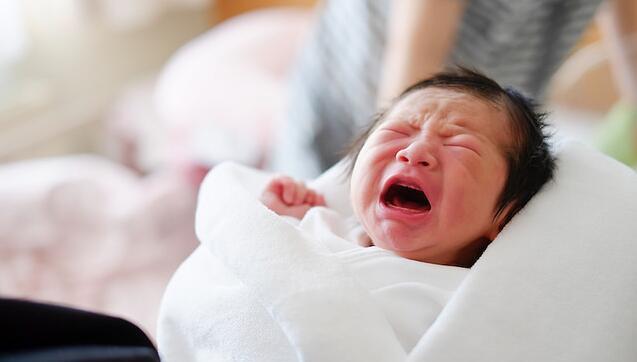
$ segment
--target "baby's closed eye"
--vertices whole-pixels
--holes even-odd
[[[378,129],[383,131],[387,134],[392,134],[395,136],[402,136],[409,137],[415,135],[421,131],[421,127],[415,125],[407,121],[390,121],[383,125]]]
[[[480,147],[477,141],[474,136],[468,135],[463,134],[461,135],[456,135],[448,138],[444,141],[443,145],[445,146],[454,147],[470,151],[478,156],[482,156],[479,151]]]
[[[410,133],[406,130],[399,127],[385,127],[387,128],[382,128],[378,131],[383,131],[387,133],[395,135],[399,135],[408,136]]]

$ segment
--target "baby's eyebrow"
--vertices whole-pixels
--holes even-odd
[[[413,128],[418,129],[422,126],[425,121],[425,117],[421,115],[412,115],[407,118],[406,120],[407,124]]]
[[[398,115],[393,115],[395,116],[390,116],[385,118],[378,123],[379,127],[381,124],[392,125],[406,125],[414,129],[420,129],[423,122],[421,117],[417,115],[402,116]]]
[[[451,120],[448,124],[449,126],[455,129],[460,129],[475,133],[479,132],[480,130],[479,128],[475,127],[475,124],[472,124],[471,120],[466,118],[459,118]]]
[[[442,131],[445,135],[452,136],[469,133],[475,133],[473,129],[471,127],[467,127],[464,123],[447,123],[442,127]]]

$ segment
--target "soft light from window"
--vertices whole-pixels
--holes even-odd
[[[26,37],[22,14],[20,10],[19,0],[0,0],[0,68],[12,64],[20,58],[24,52],[26,45]]]

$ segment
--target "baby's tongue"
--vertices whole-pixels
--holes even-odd
[[[406,210],[413,211],[423,211],[429,209],[429,203],[426,197],[422,191],[416,190],[408,187],[402,186],[398,186],[389,191],[391,192],[390,204],[394,207]]]
[[[402,197],[396,194],[392,201],[392,205],[399,208],[412,210],[417,211],[423,210],[425,206],[418,202]]]

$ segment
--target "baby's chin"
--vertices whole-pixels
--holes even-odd
[[[390,245],[385,244],[381,242],[379,243],[374,242],[374,245],[382,249],[389,251],[398,256],[407,259],[422,262],[435,263],[435,261],[430,260],[425,254],[422,250],[412,250],[405,248],[397,248]]]
[[[374,245],[380,248],[391,252],[398,256],[408,259],[416,261],[436,264],[451,265],[457,265],[453,256],[437,248],[435,243],[428,242],[427,240],[420,239],[414,240],[413,237],[400,237],[397,235],[390,238],[385,235],[380,235],[372,233],[370,237]]]
[[[434,255],[426,250],[421,249],[417,250],[397,250],[385,249],[390,251],[396,255],[403,258],[415,261],[433,264],[445,265],[454,266],[462,266],[457,261],[450,257],[446,257],[443,255]]]
[[[371,233],[370,237],[374,245],[381,248],[392,252],[400,256],[415,260],[419,258],[419,255],[423,253],[422,241],[412,239],[407,237],[396,235],[389,237],[385,234]]]

